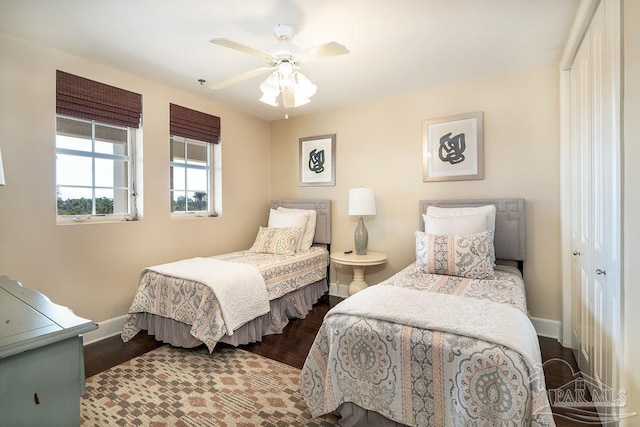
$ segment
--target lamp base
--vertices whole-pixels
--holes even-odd
[[[367,251],[368,241],[368,232],[364,224],[363,218],[361,216],[359,219],[358,225],[355,231],[354,236],[355,247],[357,255],[366,255]]]

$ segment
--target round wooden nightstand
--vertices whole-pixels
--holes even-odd
[[[384,264],[387,259],[387,255],[375,252],[367,251],[366,255],[358,255],[354,252],[346,254],[343,252],[333,252],[330,256],[332,261],[338,264],[353,266],[353,276],[348,288],[349,295],[352,295],[368,286],[364,278],[364,270],[366,266],[372,266]]]

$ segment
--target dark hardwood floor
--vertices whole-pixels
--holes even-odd
[[[326,312],[342,300],[342,298],[324,295],[305,319],[295,319],[289,323],[282,334],[266,336],[262,342],[241,346],[240,348],[301,369]],[[84,347],[86,377],[89,377],[159,347],[164,345],[142,331],[129,342],[123,343],[120,337],[115,336]],[[563,347],[554,339],[539,337],[547,390],[560,389],[575,380],[578,368],[571,350]],[[553,407],[557,427],[587,425],[563,417],[564,411]],[[220,344],[215,348],[220,348],[226,344]],[[589,426],[599,425],[590,422]]]
[[[301,369],[318,330],[327,311],[342,300],[342,298],[324,295],[305,319],[293,319],[285,328],[282,334],[265,336],[262,342],[241,346],[242,349],[264,356]],[[85,365],[85,376],[89,377],[163,345],[165,345],[142,331],[127,343],[122,342],[120,336],[111,337],[84,347]],[[225,346],[227,344],[219,343],[216,348]]]

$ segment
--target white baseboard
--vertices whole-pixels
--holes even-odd
[[[560,341],[561,322],[542,318],[530,317],[531,320],[538,336],[553,338]],[[329,290],[329,295],[347,298],[348,296],[348,285],[332,283],[331,282]]]
[[[345,298],[349,297],[348,290],[348,285],[344,284],[342,284],[330,283],[329,291],[329,295],[334,296]]]
[[[120,334],[124,325],[128,319],[129,315],[124,315],[111,319],[98,323],[99,329],[84,334],[84,345],[86,345]],[[561,322],[557,321],[533,317],[530,317],[538,336],[553,338],[557,340],[560,338]],[[344,298],[348,298],[348,285],[330,283],[329,295],[336,296]]]
[[[560,341],[561,322],[542,318],[530,317],[538,336],[553,338]]]
[[[120,334],[124,326],[130,315],[123,315],[116,318],[106,320],[98,323],[99,328],[97,330],[91,331],[83,335],[83,343],[86,345]]]

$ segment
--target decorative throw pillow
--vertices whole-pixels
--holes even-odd
[[[303,233],[298,246],[298,251],[304,251],[309,250],[313,243],[315,234],[317,218],[317,212],[313,210],[296,209],[292,208],[278,207],[277,212],[291,213],[304,214],[307,218],[306,226],[303,231]]]
[[[459,235],[477,233],[484,231],[490,231],[490,257],[495,266],[495,255],[494,242],[496,209],[494,205],[476,207],[444,208],[429,206],[423,217],[425,224],[425,232],[432,234],[453,235]]]
[[[301,227],[285,228],[274,228],[260,227],[256,238],[253,245],[249,250],[258,253],[266,253],[282,255],[292,255],[295,253],[298,240],[301,234]]]
[[[308,219],[306,213],[298,212],[299,213],[291,212],[286,212],[278,211],[274,209],[270,209],[270,213],[268,223],[268,228],[301,228],[301,234],[296,243],[296,247],[295,251],[299,251],[302,243],[302,236],[305,231]]]
[[[494,279],[493,265],[489,253],[490,232],[486,231],[479,233],[464,235],[439,235],[416,231],[416,268],[422,272],[477,279]]]

